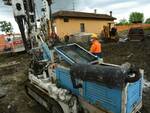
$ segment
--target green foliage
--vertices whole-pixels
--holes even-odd
[[[4,21],[0,21],[0,29],[1,31],[7,33],[5,34],[10,33],[14,32],[13,31],[13,28],[11,23],[9,22]]]
[[[119,23],[116,24],[118,25],[128,25],[130,23],[125,19],[121,19]]]
[[[133,12],[130,14],[129,21],[131,23],[137,23],[142,22],[143,24],[144,18],[144,14],[139,12]]]
[[[145,22],[146,24],[150,24],[150,18],[147,18]]]

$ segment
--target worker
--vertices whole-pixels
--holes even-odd
[[[54,46],[60,42],[59,37],[56,33],[57,32],[53,31],[52,32],[50,36],[49,43],[49,47],[53,47]]]
[[[115,26],[111,28],[110,34],[112,38],[116,38],[115,37],[117,34],[117,28]]]
[[[101,44],[98,40],[98,38],[96,34],[92,34],[91,38],[91,42],[92,44],[90,48],[90,52],[100,58],[102,58],[102,54],[101,51],[102,53]]]
[[[68,43],[69,41],[69,35],[67,33],[64,37],[65,43]]]
[[[51,36],[52,39],[56,44],[59,40],[59,38],[55,31],[52,31]]]

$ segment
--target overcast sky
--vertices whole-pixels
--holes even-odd
[[[55,12],[61,10],[73,10],[73,5],[76,11],[94,12],[94,9],[97,9],[97,13],[108,14],[109,14],[109,11],[113,11],[113,16],[117,18],[117,21],[124,18],[128,20],[130,13],[136,11],[143,13],[144,13],[145,19],[149,17],[150,17],[150,12],[149,14],[150,8],[150,0],[54,0],[52,7],[54,13]],[[0,0],[0,21],[3,20],[9,21],[12,22],[14,29],[15,32],[18,32],[17,24],[15,24],[15,20],[13,18],[12,8],[9,6],[4,6],[2,2],[2,0]],[[40,4],[40,0],[34,0],[39,2],[37,3]],[[40,14],[40,10],[38,11]],[[41,9],[39,7],[37,8]],[[39,6],[41,5],[37,5]]]

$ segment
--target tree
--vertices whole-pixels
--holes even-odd
[[[130,14],[129,21],[131,23],[143,23],[144,19],[144,14],[139,12],[133,12]]]
[[[130,23],[125,19],[121,19],[117,25],[128,25]]]
[[[14,32],[13,31],[13,28],[11,23],[9,22],[4,21],[0,21],[0,29],[1,31],[7,33],[5,34],[10,33]]]
[[[147,18],[145,22],[146,24],[150,24],[150,18]]]

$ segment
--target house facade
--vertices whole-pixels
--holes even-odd
[[[82,12],[68,11],[60,11],[53,14],[53,25],[55,32],[60,36],[58,37],[63,37],[67,34],[68,35],[76,33],[83,32],[95,33],[99,34],[102,30],[104,25],[105,26],[109,26],[114,23],[115,18],[110,15],[103,14],[89,13]]]

